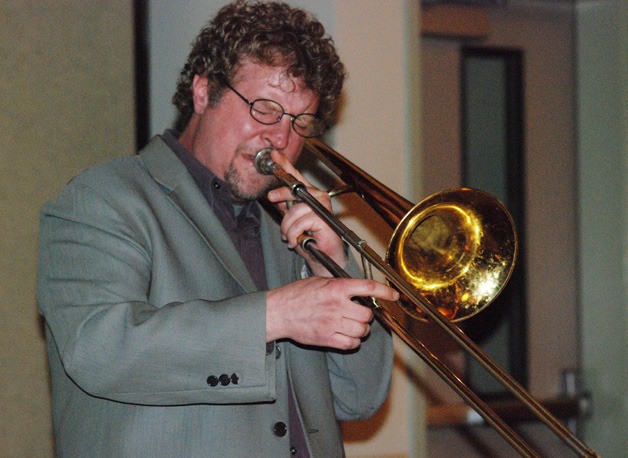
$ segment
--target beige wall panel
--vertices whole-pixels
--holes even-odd
[[[83,168],[111,157],[132,152],[134,142],[133,93],[132,2],[127,0],[94,2],[80,0],[28,1],[11,0],[0,3],[0,99],[3,146],[0,150],[0,256],[2,278],[0,285],[0,397],[0,456],[52,456],[49,390],[45,349],[35,298],[36,256],[38,213],[44,201],[54,196],[70,178]]]
[[[335,42],[349,73],[340,123],[335,130],[334,145],[340,152],[383,183],[409,198],[421,187],[421,179],[419,141],[420,137],[419,104],[419,12],[415,1],[398,0],[383,2],[379,0],[340,0],[335,3]],[[415,357],[402,342],[396,341],[396,361],[391,394],[385,407],[370,421],[346,425],[345,431],[347,455],[351,457],[380,457],[423,456],[423,426],[424,408],[416,387],[408,376],[407,370],[416,364]],[[354,231],[364,238],[384,256],[387,243],[386,236],[389,232],[367,207],[354,203],[351,210],[346,212],[346,221]]]

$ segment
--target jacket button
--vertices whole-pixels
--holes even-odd
[[[230,376],[226,375],[228,374],[223,374],[219,376],[219,381],[222,386],[226,386],[230,384],[231,381]]]
[[[279,437],[284,437],[287,433],[287,428],[285,423],[281,422],[278,422],[274,424],[273,429],[274,434]]]
[[[219,382],[219,379],[214,375],[212,375],[207,378],[207,384],[213,387],[217,386]]]

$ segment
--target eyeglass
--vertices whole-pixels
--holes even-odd
[[[298,115],[287,113],[280,104],[272,100],[266,99],[258,99],[250,101],[241,94],[228,83],[225,83],[227,87],[242,99],[250,108],[250,115],[257,121],[266,125],[272,125],[280,122],[283,116],[286,115],[290,117],[292,127],[297,134],[306,138],[316,137],[322,134],[326,129],[326,125],[321,119],[310,113],[302,113]]]

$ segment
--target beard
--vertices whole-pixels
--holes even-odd
[[[227,187],[233,201],[239,203],[256,200],[266,196],[269,191],[280,186],[279,180],[274,176],[258,174],[251,177],[243,176],[242,172],[236,168],[233,160],[229,165],[224,177]]]

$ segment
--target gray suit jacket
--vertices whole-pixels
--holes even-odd
[[[344,353],[280,342],[272,352],[265,352],[265,292],[258,292],[232,242],[183,165],[158,136],[140,154],[97,166],[75,178],[56,199],[43,207],[41,219],[38,301],[46,322],[53,401],[53,422],[58,456],[169,456],[174,457],[215,456],[289,456],[289,434],[280,437],[272,431],[277,422],[288,424],[288,382],[293,388],[295,400],[312,456],[342,456],[342,440],[336,419],[349,420],[372,416],[387,396],[392,364],[391,338],[377,323],[358,352]],[[275,222],[263,211],[261,230],[269,289],[300,279],[305,272],[303,260],[285,248]],[[209,382],[222,375],[226,384]]]

